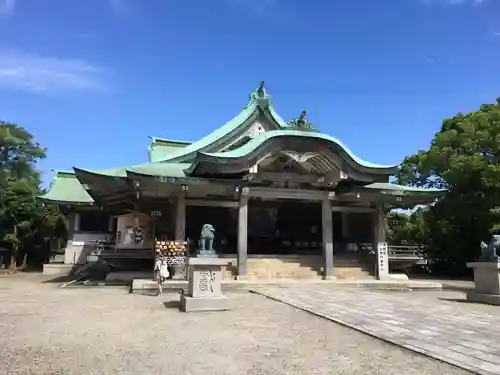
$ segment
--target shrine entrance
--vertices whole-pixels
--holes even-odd
[[[321,202],[287,200],[282,200],[250,200],[249,205],[248,228],[248,253],[267,255],[275,254],[290,255],[294,254],[313,255],[322,255],[322,247]]]

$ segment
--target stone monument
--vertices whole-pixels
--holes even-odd
[[[188,258],[186,262],[188,269],[188,294],[181,293],[181,310],[186,312],[203,311],[220,311],[229,309],[226,297],[222,293],[221,287],[222,271],[222,267],[227,265],[229,261],[221,258],[217,258],[213,249],[214,234],[215,230],[211,224],[204,224],[201,231],[200,242],[199,256],[195,258]]]
[[[493,235],[489,243],[481,242],[481,255],[478,262],[468,262],[466,267],[473,268],[475,286],[474,291],[467,292],[466,298],[470,301],[489,304],[500,305],[500,260],[498,256],[498,251],[500,248],[500,235]]]

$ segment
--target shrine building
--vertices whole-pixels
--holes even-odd
[[[312,279],[390,277],[384,221],[384,214],[394,208],[406,208],[421,204],[428,204],[444,194],[445,190],[408,187],[389,183],[389,177],[397,172],[397,166],[381,165],[361,160],[336,138],[318,131],[302,111],[294,120],[284,121],[277,113],[263,82],[251,95],[245,107],[231,120],[196,142],[177,141],[153,137],[149,146],[149,161],[142,164],[109,169],[93,170],[75,167],[73,171],[57,171],[48,192],[39,198],[45,202],[59,205],[70,217],[70,234],[64,257],[65,264],[82,264],[95,249],[96,242],[106,242],[106,249],[98,254],[120,270],[152,269],[155,241],[164,239],[190,242],[190,256],[195,256],[202,226],[210,223],[215,229],[215,256],[231,258],[230,264],[224,272],[226,279]],[[133,225],[140,225],[141,231],[132,231]]]

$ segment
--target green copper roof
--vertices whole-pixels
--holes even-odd
[[[412,187],[389,183],[378,182],[362,186],[339,186],[335,190],[340,199],[346,198],[351,201],[354,197],[360,198],[364,195],[368,196],[372,200],[382,201],[400,208],[407,207],[411,207],[417,205],[423,205],[432,203],[435,199],[443,196],[447,193],[447,189],[422,188]]]
[[[148,148],[149,161],[152,162],[160,161],[166,158],[170,154],[193,143],[194,142],[190,142],[164,139],[163,138],[151,137],[152,141]]]
[[[128,172],[153,176],[178,177],[185,177],[184,169],[190,168],[191,163],[145,163],[142,164],[126,167],[110,169],[95,170],[75,168],[76,172],[80,171],[105,177],[115,177],[126,178]]]
[[[184,170],[190,167],[192,163],[151,163],[149,164],[143,164],[127,168],[126,170],[134,173],[152,176],[175,177],[186,177]]]
[[[389,183],[373,183],[363,187],[363,189],[367,189],[378,190],[385,194],[396,195],[415,195],[422,194],[429,195],[440,196],[444,195],[447,191],[447,189],[425,188],[413,187],[395,184]]]
[[[200,153],[209,157],[225,159],[234,159],[242,157],[251,153],[254,151],[265,142],[274,138],[285,137],[298,137],[328,141],[340,147],[353,161],[361,166],[368,168],[381,169],[394,169],[398,167],[396,166],[381,165],[368,162],[361,159],[354,155],[344,144],[334,137],[322,133],[294,130],[273,130],[262,133],[241,147],[228,152],[218,153]]]
[[[214,165],[217,170],[219,164],[235,164],[239,167],[239,163],[236,159],[251,155],[255,156],[254,152],[266,142],[286,137],[293,137],[292,142],[284,141],[283,145],[298,144],[297,148],[308,148],[308,144],[304,145],[303,140],[320,140],[324,146],[326,141],[339,155],[348,168],[354,169],[353,174],[366,174],[371,181],[379,181],[372,176],[382,174],[388,175],[395,172],[397,166],[380,165],[361,160],[336,138],[317,132],[307,119],[305,110],[295,119],[287,123],[278,115],[272,105],[270,96],[262,83],[251,95],[247,104],[240,113],[221,127],[196,142],[179,141],[153,137],[149,149],[149,163],[117,168],[94,170],[75,169],[75,173],[58,171],[50,188],[40,199],[63,203],[81,203],[92,204],[93,200],[81,184],[80,181],[91,186],[91,182],[99,185],[102,177],[111,177],[124,186],[129,183],[123,179],[140,175],[166,177],[171,177],[175,180],[188,179],[192,182],[189,172],[206,161],[209,166]],[[388,195],[415,194],[430,194],[443,195],[444,191],[437,189],[420,189],[391,184],[377,183],[358,188],[376,191]],[[235,145],[259,116],[265,116],[273,125],[274,129],[263,132],[247,141],[238,148],[224,152],[208,152],[223,149],[222,146],[229,144]],[[103,184],[103,189],[107,191],[107,186],[113,186],[113,180],[109,185]],[[327,162],[320,160],[316,163],[321,166]],[[278,147],[282,143],[278,143],[273,146]],[[299,143],[296,138],[301,138]]]
[[[240,127],[255,119],[259,113],[259,109],[281,128],[286,128],[288,125],[282,118],[278,116],[272,105],[270,96],[267,92],[262,81],[258,89],[250,95],[249,102],[239,114],[229,121],[208,135],[197,141],[175,152],[169,154],[161,161],[169,161],[184,162],[194,157],[196,153],[222,139],[232,133]]]
[[[39,196],[40,199],[49,203],[53,202],[54,203],[81,204],[92,205],[94,201],[81,184],[73,172],[60,171],[56,171],[54,178],[48,191],[46,194]]]

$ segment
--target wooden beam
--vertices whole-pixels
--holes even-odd
[[[360,213],[372,213],[376,212],[376,209],[371,207],[363,207],[343,206],[332,206],[332,211],[335,212],[339,212]]]
[[[323,191],[312,190],[294,189],[267,188],[264,187],[249,187],[249,193],[250,197],[255,197],[273,199],[286,199],[303,200],[322,201],[325,196],[325,192]]]
[[[193,199],[186,199],[186,205],[189,206],[193,206],[214,207],[237,208],[239,206],[239,202],[235,201],[225,201],[215,200]]]

